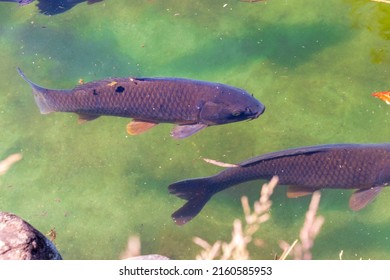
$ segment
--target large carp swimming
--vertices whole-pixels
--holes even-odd
[[[188,201],[184,206],[171,215],[176,224],[183,225],[195,217],[214,194],[232,186],[248,181],[259,179],[270,179],[274,176],[278,176],[280,185],[290,185],[287,192],[288,197],[297,197],[310,194],[316,190],[326,188],[357,189],[351,196],[349,205],[352,210],[360,210],[373,200],[383,187],[390,185],[390,143],[381,144],[333,144],[298,148],[261,155],[240,163],[235,167],[228,168],[214,176],[202,178],[189,179],[174,183],[169,186],[170,193]]]
[[[80,123],[95,119],[102,115],[125,117],[134,119],[127,126],[128,133],[134,135],[142,133],[160,123],[173,123],[178,125],[171,131],[171,136],[177,139],[185,138],[207,127],[258,118],[264,111],[265,106],[244,90],[223,84],[179,78],[113,78],[95,81],[79,85],[71,90],[59,90],[47,89],[39,86],[27,79],[23,72],[18,68],[18,72],[25,81],[31,86],[35,100],[42,114],[47,114],[53,112],[73,112],[78,114]]]

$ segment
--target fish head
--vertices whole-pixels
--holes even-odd
[[[23,6],[28,4],[34,1],[32,0],[19,0],[17,1],[21,7],[22,6]]]
[[[216,125],[254,119],[258,118],[265,110],[265,106],[251,95],[244,90],[225,85],[221,85],[219,88],[219,93],[211,100],[206,101],[201,107],[200,116],[200,122],[210,125]]]

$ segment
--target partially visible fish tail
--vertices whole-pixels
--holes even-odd
[[[204,206],[215,193],[215,188],[212,187],[212,181],[210,177],[202,178],[184,180],[174,183],[169,186],[169,192],[183,199],[187,200],[187,203],[171,215],[175,223],[179,225],[183,225],[191,220],[201,211]]]
[[[47,89],[39,86],[28,79],[25,75],[20,68],[17,68],[19,75],[31,86],[36,103],[39,109],[41,114],[46,114],[56,111],[48,105],[47,102],[45,98],[45,94],[47,91]]]

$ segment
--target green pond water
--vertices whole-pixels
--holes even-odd
[[[200,158],[205,157],[233,163],[261,154],[295,147],[331,143],[371,143],[390,142],[390,107],[380,100],[372,97],[371,92],[390,90],[390,4],[365,1],[339,0],[320,1],[298,0],[270,0],[266,2],[248,3],[232,0],[199,1],[107,0],[93,5],[82,3],[64,13],[52,16],[41,15],[34,3],[20,8],[16,3],[0,3],[0,159],[19,151],[24,158],[0,179],[0,211],[14,212],[44,233],[54,228],[57,233],[56,244],[64,259],[119,259],[130,235],[140,236],[143,254],[160,254],[175,259],[194,259],[201,249],[191,240],[195,235],[213,243],[217,240],[230,240],[233,219],[244,218],[239,197],[248,194],[251,202],[258,198],[262,181],[246,183],[217,194],[194,220],[182,227],[176,226],[169,216],[185,202],[169,194],[167,188],[170,183],[187,178],[209,176],[223,169],[206,163]],[[126,130],[127,118],[103,117],[83,125],[77,125],[77,115],[68,113],[40,114],[27,83],[17,74],[16,67],[21,68],[32,81],[49,88],[73,88],[81,78],[85,81],[121,76],[171,76],[221,82],[245,89],[266,105],[266,112],[256,120],[208,128],[184,140],[174,140],[168,135],[173,125],[163,124],[140,136],[128,136]],[[323,190],[319,210],[325,222],[312,250],[314,259],[338,259],[342,249],[344,259],[390,259],[390,189],[385,188],[372,204],[357,213],[347,208],[351,190]],[[271,220],[263,224],[256,236],[266,242],[263,248],[249,247],[252,259],[273,259],[276,253],[280,256],[279,239],[292,243],[298,236],[311,198],[287,199],[285,186],[278,186],[272,198]]]

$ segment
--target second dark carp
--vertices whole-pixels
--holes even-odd
[[[142,133],[160,123],[173,123],[178,125],[172,130],[171,136],[177,139],[185,138],[209,126],[224,124],[257,118],[264,112],[265,108],[258,100],[242,89],[223,84],[179,78],[113,78],[95,81],[79,85],[71,90],[59,90],[47,89],[39,86],[27,79],[23,72],[18,67],[18,72],[25,81],[31,86],[35,100],[42,114],[47,114],[53,112],[73,112],[78,114],[80,123],[95,119],[102,115],[125,117],[134,119],[127,126],[128,133],[134,135]]]
[[[188,201],[184,206],[171,215],[176,224],[183,225],[195,217],[214,194],[232,186],[248,181],[259,179],[270,179],[274,176],[279,176],[279,184],[290,186],[287,193],[288,197],[297,197],[310,194],[316,190],[326,188],[358,189],[352,194],[349,205],[352,210],[360,210],[373,200],[383,187],[390,185],[390,143],[381,144],[333,144],[298,148],[267,154],[250,159],[210,177],[189,179],[174,183],[169,186],[170,193]]]
[[[35,0],[0,0],[0,2],[15,2],[19,4],[21,6],[23,6],[29,4]]]

